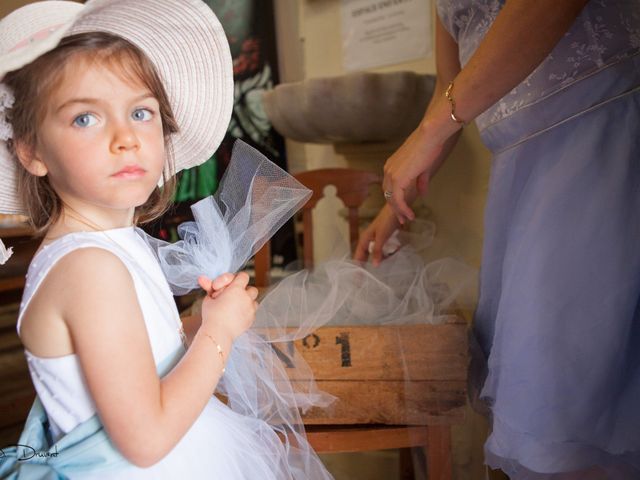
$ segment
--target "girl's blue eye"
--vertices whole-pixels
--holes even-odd
[[[95,125],[97,121],[96,117],[92,114],[87,113],[78,116],[74,119],[73,124],[79,127],[84,128],[89,127]]]
[[[134,111],[132,115],[133,119],[137,121],[148,121],[152,119],[153,114],[149,109],[143,108],[139,108]]]

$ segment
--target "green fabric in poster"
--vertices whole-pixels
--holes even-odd
[[[198,166],[196,193],[198,198],[204,198],[216,192],[218,184],[217,175],[217,160],[214,156],[202,165]]]
[[[217,174],[217,158],[214,156],[205,163],[196,167],[183,171],[178,184],[174,198],[174,202],[195,201],[213,194],[217,189],[218,185]]]

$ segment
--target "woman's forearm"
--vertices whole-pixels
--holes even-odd
[[[449,124],[449,127],[454,127],[452,133],[443,141],[442,150],[433,163],[433,167],[430,171],[429,179],[433,177],[447,158],[455,146],[459,138],[461,131],[456,124],[450,125],[452,122],[449,118],[449,121],[445,123]],[[446,89],[446,85],[439,79],[434,90],[434,94],[425,114],[425,119],[430,118],[433,109],[436,108],[440,98],[444,97],[444,93]],[[419,127],[419,130],[424,130],[429,127],[427,122],[422,121]],[[425,132],[428,136],[431,132]]]
[[[545,59],[572,24],[588,0],[564,0],[560,2],[553,0],[509,0],[498,15],[477,50],[455,78],[453,92],[456,116],[468,123],[495,103],[520,83]],[[455,123],[450,119],[451,107],[442,93],[433,105],[425,119],[430,126],[429,130],[433,132],[435,126],[441,133],[443,140],[456,131]]]

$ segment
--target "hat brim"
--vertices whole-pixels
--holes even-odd
[[[36,54],[16,68],[26,65],[42,54],[54,48],[64,36],[90,32],[105,32],[121,37],[138,47],[153,63],[163,83],[179,129],[171,138],[175,164],[175,172],[201,164],[212,156],[225,136],[232,112],[234,93],[232,59],[227,39],[221,24],[210,8],[200,0],[91,0],[85,4],[68,24],[56,31],[54,39],[49,42],[39,42]],[[7,208],[4,181],[0,189],[1,211],[5,213],[23,213],[21,208],[15,209]],[[0,150],[0,158],[7,152]],[[14,197],[17,191],[12,188]]]
[[[85,6],[76,2],[68,1],[51,0],[46,2],[35,2],[27,5],[15,11],[0,21],[3,30],[2,35],[2,44],[8,43],[14,45],[12,49],[0,55],[0,80],[9,72],[16,70],[30,63],[43,54],[55,48],[79,15],[85,10]],[[23,39],[24,30],[31,32],[31,36]],[[20,40],[15,46],[16,39]]]

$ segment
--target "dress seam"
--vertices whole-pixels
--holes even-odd
[[[496,156],[501,154],[526,142],[563,124],[573,120],[583,115],[598,109],[603,106],[626,96],[640,91],[640,85],[617,95],[613,97],[611,97],[588,108],[563,119],[549,126],[530,134],[514,143],[500,150],[496,151],[493,155]]]
[[[531,102],[519,108],[508,115],[486,125],[480,131],[481,134],[488,129],[508,119],[513,115],[519,113],[528,108],[536,105],[549,99],[557,94],[561,93],[568,88],[572,87],[581,82],[586,80],[599,73],[618,64],[631,59],[640,55],[640,49],[635,49],[630,55],[626,55],[619,58],[613,62],[604,65],[590,72],[570,83],[562,86]]]

